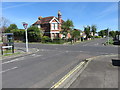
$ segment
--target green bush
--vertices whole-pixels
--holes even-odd
[[[25,38],[25,30],[16,29],[12,29],[14,30],[10,30],[12,31],[10,32],[14,34],[14,39],[17,40],[22,40],[23,41],[24,36]]]
[[[31,42],[36,42],[40,41],[41,37],[41,33],[38,27],[32,26],[27,29],[28,33],[28,41]]]
[[[60,38],[57,38],[53,39],[52,43],[55,44],[62,44],[66,41],[65,40]]]
[[[40,33],[33,32],[29,32],[28,34],[28,38],[29,42],[35,42],[40,41],[41,38]]]
[[[93,38],[101,38],[101,36],[96,36]]]
[[[43,43],[50,42],[52,40],[47,36],[43,36],[41,39],[42,44]]]
[[[113,44],[114,43],[113,39],[110,39],[109,42],[109,44]],[[108,44],[108,41],[105,43]]]

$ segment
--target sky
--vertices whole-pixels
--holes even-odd
[[[74,28],[82,30],[84,30],[84,26],[89,25],[93,25],[93,24],[97,26],[98,31],[108,28],[111,30],[118,30],[118,3],[116,2],[2,2],[2,16],[3,16],[9,20],[10,20],[10,22],[15,24],[17,25],[19,29],[23,29],[22,22],[27,22],[29,26],[33,24],[33,23],[37,21],[39,16],[46,17],[51,16],[55,16],[57,17],[58,10],[60,10],[62,14],[62,18],[65,22],[68,19],[72,20],[74,25]]]

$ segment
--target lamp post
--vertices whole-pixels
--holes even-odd
[[[27,28],[28,24],[24,22],[23,23],[23,27],[25,28],[26,38],[26,52],[28,52],[28,41],[27,32]]]

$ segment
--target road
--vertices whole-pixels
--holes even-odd
[[[29,44],[29,48],[38,48],[39,50],[37,53],[30,55],[22,57],[15,59],[9,61],[5,60],[2,61],[2,72],[1,71],[0,73],[2,73],[2,86],[4,88],[49,88],[53,85],[65,75],[73,68],[79,63],[83,60],[90,57],[107,54],[117,54],[118,52],[118,48],[113,46],[104,46],[101,44],[107,40],[108,39],[95,39],[97,40],[93,40],[85,42],[84,42],[74,45],[53,45],[33,44]],[[23,43],[18,43],[14,45],[17,47],[25,47],[25,44]]]

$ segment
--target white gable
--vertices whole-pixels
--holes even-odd
[[[54,17],[53,18],[49,23],[56,23],[51,21],[55,20],[57,21],[57,23],[61,23]]]

